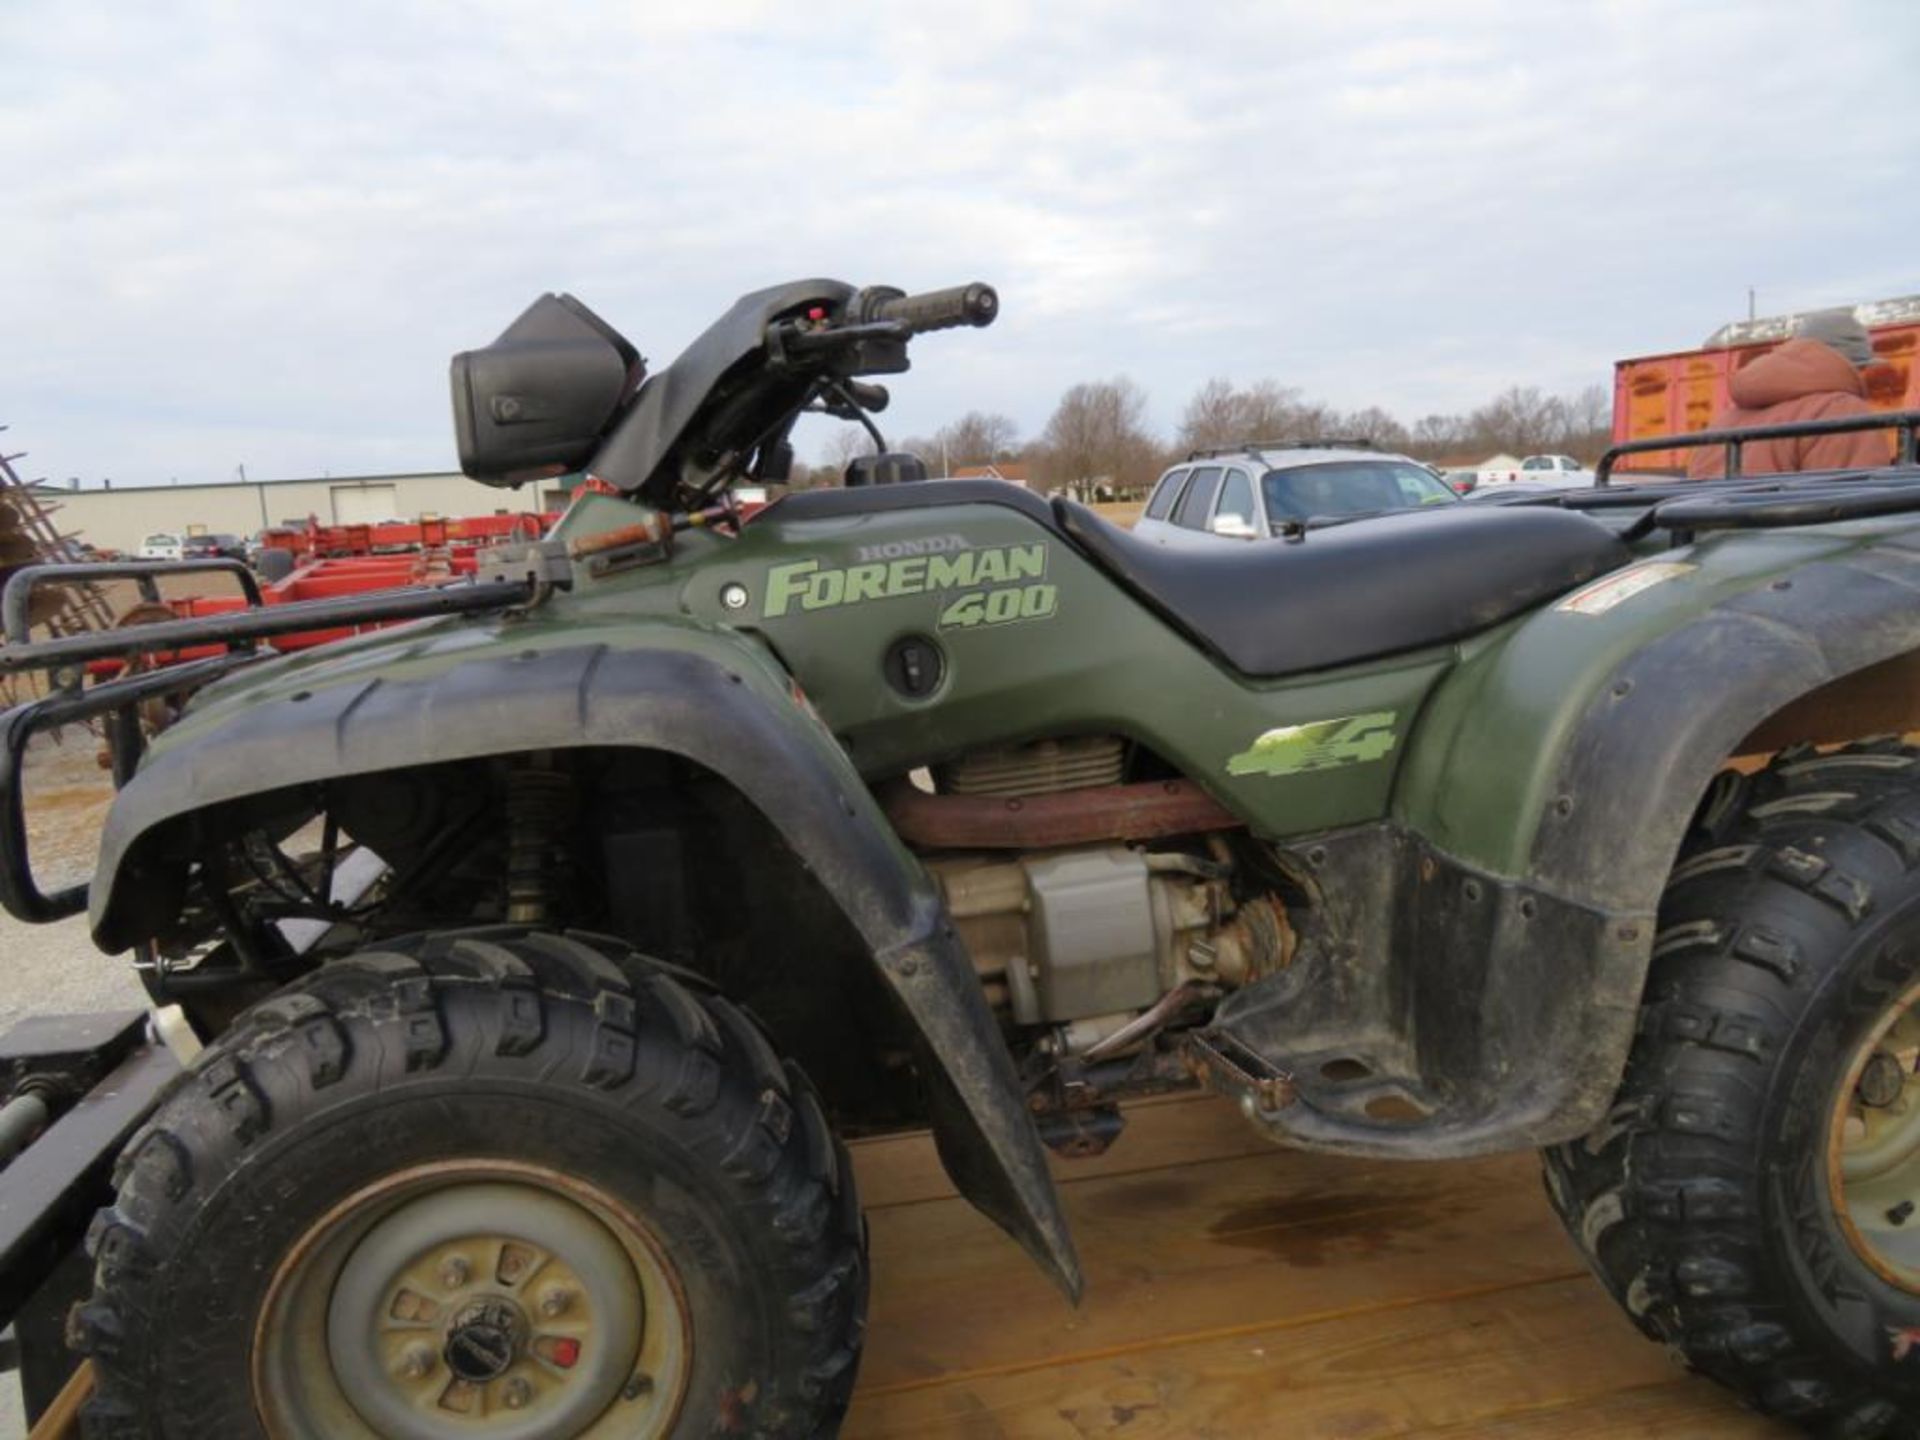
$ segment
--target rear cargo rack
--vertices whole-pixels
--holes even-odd
[[[1607,449],[1596,466],[1595,486],[1608,487],[1617,461],[1622,457],[1659,451],[1703,448],[1714,445],[1724,446],[1724,475],[1730,479],[1741,479],[1744,445],[1756,441],[1892,430],[1898,434],[1898,447],[1894,465],[1908,468],[1920,463],[1920,454],[1916,448],[1916,433],[1920,428],[1920,410],[1906,410],[1742,428],[1709,429],[1685,434],[1624,442]]]
[[[105,716],[114,783],[123,786],[133,773],[144,747],[138,710],[146,701],[181,695],[274,653],[255,644],[272,636],[507,609],[532,603],[537,589],[531,580],[471,581],[277,605],[264,605],[257,582],[238,561],[33,565],[13,574],[0,598],[8,644],[0,645],[0,675],[44,671],[51,693],[0,713],[0,905],[23,922],[44,923],[77,913],[87,905],[88,885],[78,884],[45,895],[33,879],[25,821],[23,773],[27,747],[37,733]],[[27,617],[31,592],[42,585],[131,578],[149,600],[158,599],[157,581],[169,575],[234,572],[247,599],[244,610],[28,642]],[[157,657],[166,662],[207,646],[218,653],[86,685],[90,662]]]
[[[1497,503],[1594,511],[1637,510],[1641,512],[1620,534],[1629,543],[1660,529],[1671,533],[1674,545],[1686,544],[1701,531],[1800,527],[1920,512],[1920,409],[1733,430],[1721,429],[1628,442],[1608,450],[1597,465],[1595,486],[1520,495]],[[1865,432],[1890,429],[1898,434],[1896,460],[1890,465],[1866,469],[1789,473],[1741,474],[1741,450],[1748,441]],[[1670,476],[1614,484],[1614,461],[1629,454],[1711,446],[1728,446],[1729,476],[1694,481]]]

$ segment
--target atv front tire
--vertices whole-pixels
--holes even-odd
[[[849,1400],[865,1320],[866,1258],[851,1172],[807,1080],[777,1056],[749,1017],[696,983],[600,940],[501,929],[426,937],[332,963],[251,1010],[203,1054],[122,1157],[115,1201],[92,1229],[96,1290],[73,1324],[99,1382],[83,1418],[90,1437],[370,1437],[429,1440],[481,1434],[532,1440],[832,1433]]]
[[[1637,1040],[1617,1102],[1599,1131],[1546,1154],[1547,1187],[1563,1222],[1601,1279],[1643,1331],[1766,1412],[1794,1419],[1818,1434],[1853,1439],[1920,1436],[1920,1214],[1893,1191],[1920,1193],[1920,1086],[1911,1027],[1920,1023],[1920,753],[1887,740],[1825,753],[1799,748],[1752,777],[1724,774],[1698,818],[1664,896]],[[1905,1115],[1903,1154],[1888,1152],[1871,1187],[1857,1177],[1860,1137]]]

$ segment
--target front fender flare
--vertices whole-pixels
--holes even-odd
[[[117,799],[107,825],[91,897],[93,936],[108,951],[126,947],[145,933],[140,876],[153,859],[144,850],[170,821],[226,800],[328,778],[537,749],[631,746],[677,754],[726,779],[771,822],[840,907],[918,1032],[935,1065],[936,1134],[943,1160],[961,1193],[1015,1237],[1073,1298],[1082,1288],[1079,1264],[1014,1066],[931,877],[899,842],[841,748],[795,696],[775,664],[738,640],[687,636],[659,648],[626,648],[604,643],[490,648],[426,673],[375,673],[300,690],[283,683],[243,704],[221,704],[157,749]]]

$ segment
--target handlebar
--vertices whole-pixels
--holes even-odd
[[[981,327],[991,324],[997,317],[999,306],[997,293],[990,284],[974,283],[910,295],[884,288],[869,290],[867,302],[862,308],[861,320],[902,324],[915,333],[965,326]]]

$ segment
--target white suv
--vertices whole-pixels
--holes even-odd
[[[1163,474],[1151,494],[1134,532],[1157,543],[1177,546],[1220,540],[1247,540],[1299,532],[1315,523],[1460,502],[1458,496],[1432,469],[1405,456],[1378,451],[1354,441],[1263,443],[1197,452]]]
[[[184,543],[179,536],[163,532],[151,534],[145,537],[138,548],[138,558],[145,560],[179,560],[183,558]]]

